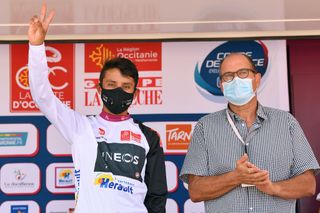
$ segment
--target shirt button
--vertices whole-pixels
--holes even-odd
[[[253,207],[250,207],[249,210],[252,211],[253,209]]]
[[[243,122],[242,124],[243,128],[245,125]]]

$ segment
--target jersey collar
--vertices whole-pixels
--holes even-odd
[[[127,120],[131,118],[131,115],[130,114],[124,115],[116,115],[108,113],[104,111],[103,111],[100,113],[100,117],[104,119],[105,120],[109,121],[116,122]]]

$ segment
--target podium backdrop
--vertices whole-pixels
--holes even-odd
[[[49,71],[49,77],[51,85],[57,97],[70,107],[79,112],[88,115],[98,114],[101,110],[101,101],[96,89],[100,70],[104,61],[113,57],[125,57],[131,59],[138,66],[140,78],[138,85],[140,92],[129,111],[133,116],[158,131],[161,137],[166,157],[166,165],[169,196],[167,204],[167,212],[203,212],[203,203],[192,203],[188,197],[187,186],[177,179],[189,144],[194,126],[197,120],[204,115],[224,108],[226,104],[218,85],[219,63],[230,52],[243,52],[253,57],[259,71],[263,77],[258,93],[259,100],[264,105],[278,108],[289,111],[289,99],[286,40],[264,40],[262,41],[224,41],[162,42],[156,41],[134,42],[57,43],[46,43]],[[38,110],[31,97],[28,82],[28,44],[0,44],[0,52],[1,76],[0,80],[2,100],[0,106],[0,212],[67,212],[74,207],[74,174],[70,147],[56,130]]]

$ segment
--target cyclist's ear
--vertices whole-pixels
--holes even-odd
[[[96,88],[99,94],[101,94],[102,90],[101,85],[99,82],[96,86]]]
[[[133,99],[137,99],[135,98],[139,95],[140,91],[139,88],[136,88],[134,92],[134,96]]]

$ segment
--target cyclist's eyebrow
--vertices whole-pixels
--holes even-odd
[[[105,82],[112,83],[116,83],[116,81],[112,80],[108,80],[110,79],[106,80]]]
[[[126,82],[122,84],[128,86],[130,86],[134,84],[130,82]]]

